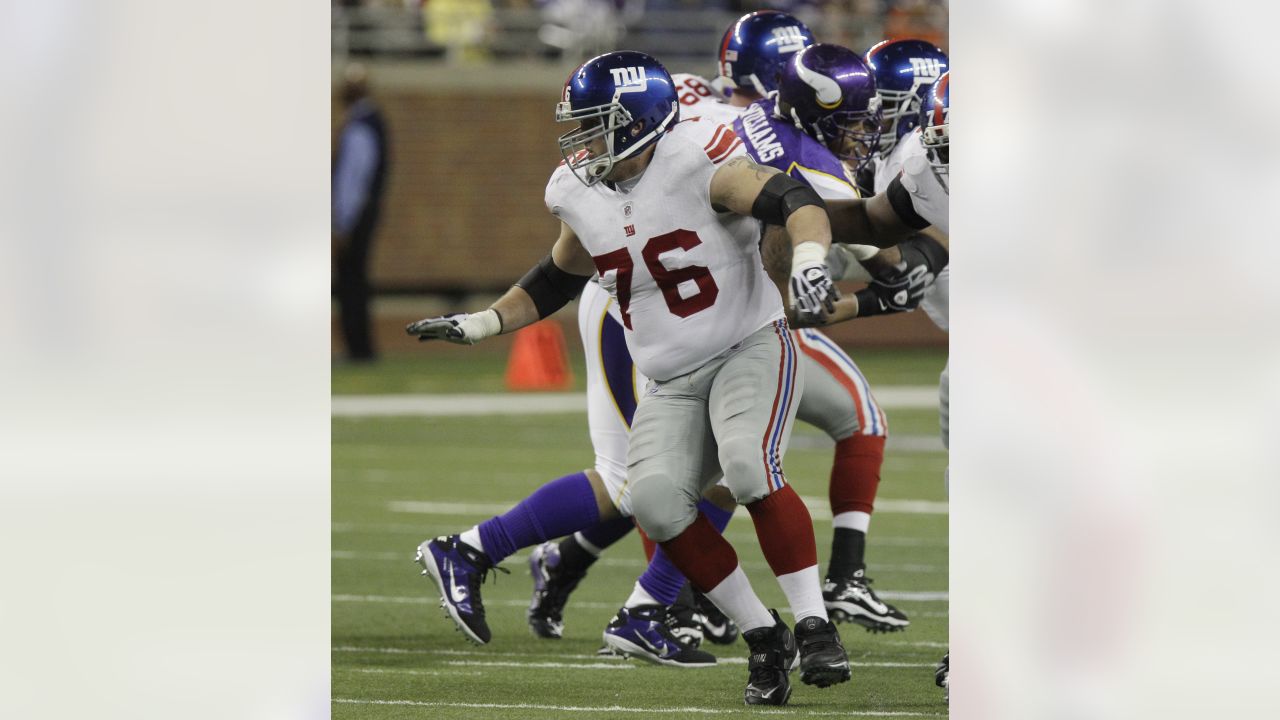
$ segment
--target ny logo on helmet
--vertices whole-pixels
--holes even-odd
[[[643,67],[633,66],[634,67],[611,68],[610,72],[616,89],[621,92],[631,92],[642,91],[647,88],[647,77]]]
[[[779,54],[783,54],[797,52],[804,49],[807,45],[806,39],[798,26],[785,26],[772,29],[772,34],[777,45],[777,50]]]
[[[941,73],[941,64],[939,60],[935,58],[909,58],[913,73],[916,78],[925,78],[934,79],[938,78]]]

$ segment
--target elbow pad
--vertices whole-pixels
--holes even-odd
[[[516,284],[527,292],[533,300],[540,318],[544,318],[558,310],[577,296],[590,278],[565,272],[555,265],[549,254],[527,272]]]
[[[931,224],[916,212],[910,193],[903,185],[900,174],[891,182],[886,191],[888,198],[893,209],[900,219],[911,228],[919,230],[927,227]]]
[[[768,224],[785,226],[789,216],[804,206],[813,205],[825,209],[825,205],[819,195],[809,186],[785,174],[775,174],[767,181],[752,206],[751,215]]]

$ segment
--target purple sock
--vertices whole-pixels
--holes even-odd
[[[667,605],[673,604],[686,580],[683,575],[666,556],[663,549],[659,546],[644,573],[639,577],[638,581],[642,588],[660,603]],[[733,514],[732,512],[723,510],[706,500],[700,499],[697,508],[706,515],[719,532],[723,532]]]
[[[604,521],[584,530],[580,531],[584,538],[598,550],[604,550],[624,537],[634,529],[634,523],[631,518],[620,517],[615,519]]]
[[[719,532],[723,533],[733,515],[733,511],[722,509],[704,498],[697,504],[698,509],[704,513]]]
[[[553,480],[545,484],[506,513],[481,523],[478,528],[485,552],[495,564],[518,550],[595,525],[600,518],[595,496],[589,481],[584,473],[580,472]]]

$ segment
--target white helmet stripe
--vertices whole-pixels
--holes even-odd
[[[796,73],[800,79],[815,90],[817,100],[822,107],[832,108],[838,105],[842,98],[841,89],[834,79],[830,77],[807,68],[799,57],[795,62]]]

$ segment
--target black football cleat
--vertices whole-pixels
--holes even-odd
[[[468,640],[477,644],[486,644],[491,638],[491,632],[485,620],[485,613],[480,591],[480,586],[491,570],[507,571],[496,567],[485,553],[462,542],[457,534],[424,541],[419,545],[415,560],[424,568],[422,574],[432,577],[441,596],[441,606]]]
[[[564,629],[563,612],[569,597],[586,573],[571,573],[562,568],[558,544],[551,542],[546,542],[534,548],[529,557],[530,571],[534,581],[534,590],[526,615],[532,634],[545,639],[560,639]]]
[[[801,679],[805,684],[815,685],[821,688],[848,681],[852,675],[846,653],[834,624],[819,617],[811,616],[803,619],[797,623],[795,630],[795,638],[799,647]]]
[[[689,646],[673,635],[667,623],[668,609],[660,604],[620,609],[603,633],[604,644],[615,653],[628,657],[636,657],[652,663],[672,667],[691,668],[708,667],[716,665],[716,658],[708,653]]]
[[[864,571],[859,570],[851,576],[843,578],[827,577],[823,585],[823,600],[829,616],[835,622],[851,622],[861,625],[871,632],[890,632],[904,630],[910,623],[906,615],[896,608],[880,600],[870,586],[871,580],[864,575]]]
[[[749,705],[783,705],[787,703],[791,694],[789,675],[798,655],[796,640],[789,628],[779,618],[776,611],[770,610],[775,622],[772,627],[756,628],[742,634],[750,650],[748,667],[749,679],[744,695],[745,703]]]

